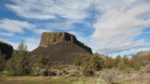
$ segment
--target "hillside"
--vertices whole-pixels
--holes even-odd
[[[13,50],[13,47],[9,44],[2,41],[0,41],[0,53],[5,56],[5,59],[7,59],[11,58]]]
[[[32,51],[31,54],[32,55],[32,59],[36,58],[40,55],[41,55],[50,60],[51,61],[59,63],[70,64],[74,63],[73,62],[73,60],[75,56],[79,56],[81,53],[85,53],[92,54],[92,52],[91,48],[88,47],[84,45],[84,44],[77,40],[75,36],[71,34],[64,32],[52,32],[54,33],[48,32],[44,32],[42,35],[41,41],[39,47]]]

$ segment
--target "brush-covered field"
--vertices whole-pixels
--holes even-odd
[[[0,84],[99,84],[95,82],[97,82],[96,78],[85,78],[79,77],[81,78],[75,77],[66,77],[68,78],[64,77],[0,77]]]
[[[32,76],[21,76],[17,77],[5,76],[1,76],[0,79],[0,84],[150,84],[150,74],[134,74],[130,76],[121,76],[112,80],[111,82],[107,80],[105,80],[99,77],[46,77],[34,76],[36,77]]]

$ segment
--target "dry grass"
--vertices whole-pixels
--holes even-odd
[[[116,73],[115,72],[111,70],[113,73],[107,71],[105,71],[109,73],[104,73],[101,75],[106,74],[106,76],[100,77],[101,76],[91,77],[59,77],[61,76],[57,77],[50,77],[34,76],[23,76],[15,77],[1,76],[0,79],[0,84],[144,84],[149,84],[150,82],[150,73],[139,73],[141,72],[126,74],[128,73],[120,74],[120,73],[116,75]],[[106,77],[110,78],[111,76],[111,83],[110,82],[110,80],[105,80],[108,78]],[[112,76],[114,73],[116,77]],[[106,79],[104,79],[105,77]]]
[[[82,78],[81,76],[80,78],[74,77],[66,77],[68,78],[60,77],[0,77],[0,84],[97,84],[96,81],[96,79],[87,77]]]
[[[121,76],[116,79],[115,80],[116,83],[121,84],[149,84],[150,82],[150,73],[135,73],[137,74],[133,73],[135,74],[131,74],[127,76],[128,75],[124,76],[126,75],[119,75]]]

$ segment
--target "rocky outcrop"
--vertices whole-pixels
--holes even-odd
[[[44,32],[42,35],[41,41],[39,46],[42,47],[46,48],[46,47],[54,45],[61,43],[73,43],[83,48],[89,52],[90,53],[92,53],[91,48],[88,47],[82,43],[77,40],[75,36],[69,33],[63,32],[54,32],[48,33],[50,32]]]
[[[80,55],[78,54],[85,53],[92,54],[92,52],[91,48],[88,47],[84,45],[84,44],[77,40],[75,36],[69,33],[63,32],[46,32],[42,34],[41,42],[40,43],[39,47],[31,52],[32,57],[34,57],[31,59],[38,58],[35,56],[41,55],[45,57],[51,61],[57,62],[58,63],[62,63],[69,64],[73,63],[74,57]]]
[[[5,59],[8,59],[12,56],[13,48],[11,45],[4,42],[0,41],[0,53],[5,56]]]
[[[150,56],[150,51],[142,51],[140,52],[139,52],[135,55],[140,56],[142,57],[143,56]]]
[[[76,42],[76,40],[75,36],[71,35],[72,34],[62,32],[58,33],[59,32],[56,33],[52,32],[54,33],[50,33],[46,32],[42,34],[42,36],[40,46],[43,47],[48,47],[48,46],[57,44],[63,42],[63,43],[68,42],[68,43],[71,42],[73,43],[75,40]]]
[[[142,52],[138,52],[138,53],[134,55],[134,59],[139,59],[141,61],[145,61],[145,64],[147,60],[148,62],[150,59],[150,51],[140,51]]]

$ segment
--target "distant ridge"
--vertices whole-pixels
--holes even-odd
[[[2,41],[0,41],[0,53],[5,56],[5,59],[7,59],[11,58],[13,50],[13,47],[9,44]]]

